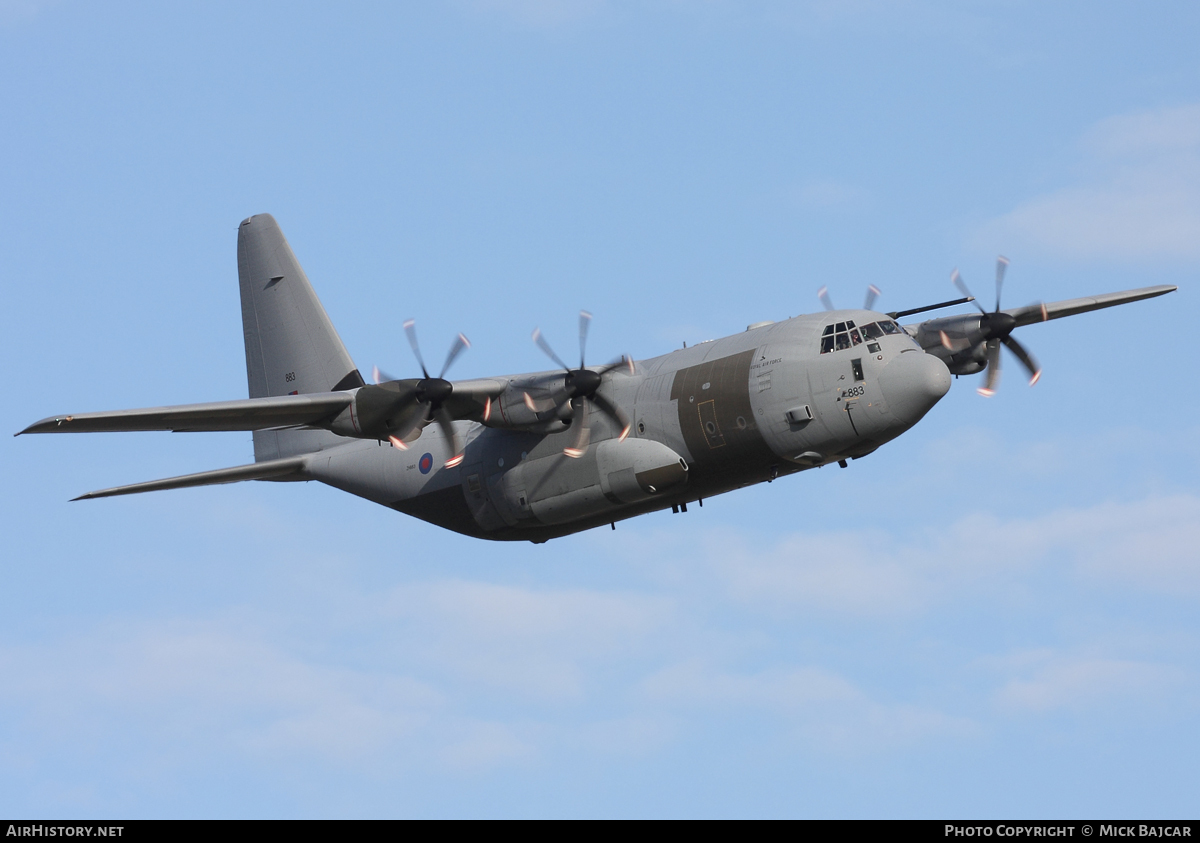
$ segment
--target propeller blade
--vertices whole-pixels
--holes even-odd
[[[570,428],[572,435],[572,444],[564,449],[564,455],[573,458],[580,458],[585,454],[590,440],[590,430],[588,424],[588,400],[583,398],[576,398],[571,401],[571,405],[574,412]]]
[[[550,346],[541,333],[539,328],[534,331],[532,337],[541,350],[562,368],[567,371],[571,371],[567,365],[557,355]]]
[[[462,443],[453,425],[453,420],[451,415],[445,407],[440,407],[434,412],[434,417],[448,443],[450,443],[454,455],[446,461],[445,466],[449,468],[456,466],[462,462],[464,457]]]
[[[523,393],[524,403],[531,411],[540,416],[558,408],[571,399],[571,393],[563,386],[548,398],[542,399],[535,399],[527,392]]]
[[[635,372],[632,358],[623,354],[620,358],[609,363],[597,370],[597,373],[603,376],[615,370],[624,368],[628,370],[629,374],[634,374]]]
[[[447,356],[446,360],[440,373],[438,378],[444,378],[444,376],[454,361],[462,351],[470,347],[469,340],[461,333],[459,333],[453,343]]]
[[[402,449],[406,449],[407,445],[403,443],[416,429],[424,424],[428,417],[428,410],[424,409],[420,412],[416,413],[398,427],[389,428],[389,439],[400,440],[401,444],[396,445]],[[410,406],[417,402],[415,393],[405,397],[390,410],[389,420],[400,416]]]
[[[1040,379],[1041,370],[1036,361],[1028,351],[1014,338],[1010,335],[1001,340],[1018,359],[1030,375],[1029,385],[1032,386]]]
[[[592,319],[592,314],[581,309],[579,319],[580,365],[581,369],[585,367],[585,354],[586,342],[588,333]]]
[[[373,366],[373,380],[376,385],[388,381],[397,380],[380,369],[378,366]]]
[[[987,365],[984,386],[977,390],[982,396],[989,397],[995,394],[1000,378],[1000,347],[1001,343],[999,339],[994,338],[987,341]]]
[[[407,337],[420,366],[425,379],[430,377],[419,348],[415,327],[415,319],[409,319],[403,325]]]
[[[864,304],[864,310],[872,310],[874,304],[877,298],[882,293],[879,288],[872,284],[868,286]]]
[[[943,347],[955,354],[966,348],[971,344],[969,340],[965,339],[951,339],[944,330],[939,332],[941,343]]]
[[[827,311],[832,311],[836,309],[828,292],[828,288],[826,286],[822,286],[817,293],[818,297]]]
[[[618,441],[625,441],[631,429],[631,422],[621,409],[598,392],[592,395],[590,399],[601,412],[615,422],[621,431]]]
[[[1000,311],[1001,289],[1009,262],[1007,258],[1001,255],[997,257],[996,276],[996,312]]]
[[[523,392],[523,398],[524,402],[528,409],[532,412],[539,415],[554,407],[553,401],[535,399],[527,392]]]
[[[981,313],[986,313],[982,306],[976,301],[963,280],[958,270],[954,269],[951,276],[952,282],[963,295],[964,297],[971,298],[976,307],[980,310]]]

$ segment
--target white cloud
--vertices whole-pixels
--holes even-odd
[[[814,666],[777,668],[751,674],[722,671],[697,658],[667,668],[644,681],[642,690],[651,700],[684,709],[763,710],[781,719],[795,738],[835,751],[857,753],[887,749],[937,735],[966,736],[978,730],[969,718],[949,715],[932,708],[905,704],[887,704],[874,700],[842,675]]]
[[[497,723],[474,723],[469,726],[467,734],[445,747],[440,754],[442,763],[453,770],[464,772],[479,773],[504,765],[531,761],[537,754],[536,746],[522,739],[512,727]]]
[[[1025,587],[1026,573],[1049,567],[1069,573],[1093,585],[1171,595],[1182,600],[1200,597],[1200,497],[1175,495],[1134,502],[1109,502],[1083,509],[1063,509],[1032,518],[1003,520],[982,512],[962,518],[926,535],[904,538],[883,534],[796,534],[767,544],[753,536],[712,531],[704,535],[697,551],[733,599],[786,614],[799,609],[812,615],[894,620],[930,610],[933,606],[986,593],[999,597],[1019,594]]]
[[[5,738],[0,754],[13,769],[32,763],[50,747],[86,745],[99,755],[120,735],[123,756],[173,774],[204,759],[270,766],[308,761],[374,776],[395,770],[461,778],[540,768],[565,753],[599,764],[658,756],[700,738],[714,721],[827,757],[856,757],[929,742],[977,740],[999,713],[1038,717],[1061,710],[1099,711],[1127,700],[1177,700],[1193,684],[1172,645],[1116,640],[1020,651],[980,661],[979,646],[941,639],[924,623],[955,603],[992,603],[1024,588],[1043,566],[1119,593],[1133,588],[1188,601],[1200,593],[1193,548],[1200,545],[1200,498],[1177,496],[1007,520],[983,515],[962,519],[929,536],[797,534],[770,543],[737,533],[643,535],[631,530],[620,563],[641,582],[618,590],[531,587],[463,579],[411,583],[375,593],[338,583],[311,606],[295,606],[290,617],[246,611],[205,619],[110,623],[44,643],[0,646],[0,711],[20,728]],[[862,658],[862,639],[846,645],[827,619],[845,618],[873,646],[897,646],[886,667]],[[989,548],[985,556],[959,553],[964,546]],[[1025,619],[1018,608],[1003,623]]]
[[[896,551],[894,543],[884,535],[868,533],[848,536],[841,534],[804,534],[785,537],[768,548],[756,547],[752,538],[718,534],[707,537],[705,556],[732,596],[741,601],[779,608],[801,606],[824,615],[834,614],[856,616],[891,617],[910,613],[928,603],[928,587],[923,581],[920,564],[914,565],[909,553]]]
[[[1200,146],[1200,104],[1111,117],[1099,122],[1086,133],[1083,145],[1099,156],[1120,162],[1130,157],[1151,157],[1166,153],[1194,153]]]
[[[69,637],[51,644],[0,649],[0,665],[11,677],[0,697],[8,701],[38,699],[35,718],[62,729],[68,740],[71,729],[88,731],[94,721],[119,714],[146,720],[145,726],[176,738],[198,736],[248,752],[281,750],[313,752],[342,761],[373,754],[379,745],[415,732],[429,713],[443,704],[443,696],[426,682],[403,676],[374,675],[299,657],[270,644],[258,628],[226,619],[206,622],[173,622],[107,626],[82,637]],[[256,725],[247,729],[246,717]]]
[[[1010,678],[997,692],[997,700],[1003,708],[1013,712],[1029,712],[1040,713],[1060,709],[1076,710],[1115,700],[1133,700],[1142,703],[1159,699],[1187,681],[1187,675],[1176,667],[1132,660],[1098,657],[1069,657],[1048,652],[1039,652],[1031,654],[1014,654],[1004,661],[1026,663],[1016,667],[1022,675]]]
[[[1200,104],[1107,118],[1094,126],[1080,141],[1080,153],[1086,165],[1078,182],[1028,201],[983,227],[973,238],[981,244],[1004,243],[1076,259],[1145,259],[1194,260],[1200,257]]]
[[[626,744],[617,754],[630,754],[634,743],[659,746],[671,734],[642,715],[590,727],[578,707],[613,662],[629,663],[657,650],[653,638],[676,619],[671,601],[640,594],[521,588],[474,581],[450,580],[406,585],[381,594],[346,593],[325,595],[326,614],[314,619],[303,612],[293,619],[229,616],[210,619],[106,624],[82,634],[37,645],[0,646],[0,667],[10,678],[0,689],[0,706],[27,711],[31,731],[66,741],[111,732],[113,721],[134,718],[136,733],[179,749],[198,742],[201,753],[231,753],[243,757],[317,757],[336,764],[418,766],[426,764],[461,773],[481,773],[504,765],[529,763],[548,743],[578,731],[574,743],[596,749],[603,735]],[[363,644],[331,652],[328,643],[348,634]],[[529,712],[547,704],[557,713],[522,722]],[[500,708],[522,713],[497,719]],[[569,722],[550,726],[565,711]]]
[[[426,663],[434,662],[462,680],[483,684],[519,697],[563,701],[583,698],[588,678],[582,665],[623,658],[643,647],[645,641],[675,620],[675,608],[670,600],[634,593],[604,593],[581,590],[537,590],[479,582],[453,580],[399,587],[387,597],[384,606],[374,607],[420,631],[418,638],[404,642],[407,649],[417,645]]]

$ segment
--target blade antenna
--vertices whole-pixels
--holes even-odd
[[[414,319],[409,319],[403,325],[404,330],[408,338],[410,344],[420,366],[425,379],[429,379],[429,375],[421,354],[416,334]]]

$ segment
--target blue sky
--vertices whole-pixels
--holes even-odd
[[[477,543],[315,484],[243,484],[80,503],[67,501],[86,490],[248,462],[249,435],[123,434],[5,440],[0,573],[0,813],[28,816],[1195,816],[1200,742],[1200,503],[1197,384],[1190,347],[1200,255],[1200,12],[1194,4],[577,2],[459,0],[441,4],[108,4],[0,0],[0,240],[6,430],[54,413],[238,398],[246,394],[235,257],[237,223],[252,212],[275,214],[360,368],[415,372],[400,324],[415,317],[431,361],[463,330],[474,344],[453,371],[463,378],[544,368],[530,330],[569,350],[578,308],[593,311],[592,356],[649,355],[817,308],[818,286],[849,306],[874,282],[890,310],[951,298],[954,266],[986,300],[997,253],[1008,255],[1007,306],[1175,282],[1173,296],[1022,330],[1045,373],[1030,390],[1010,360],[999,396],[983,400],[965,377],[916,429],[846,470],[826,469],[541,546]]]

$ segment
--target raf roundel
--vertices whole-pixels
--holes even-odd
[[[432,468],[433,462],[433,456],[429,453],[425,453],[420,459],[418,465],[419,469],[422,474],[428,474]]]

